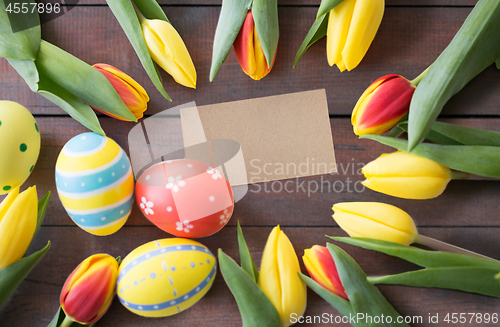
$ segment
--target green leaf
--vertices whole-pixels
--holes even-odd
[[[91,106],[124,118],[133,121],[138,121],[135,117],[123,102],[114,88],[104,75],[91,66],[54,45],[42,40],[38,54],[35,63],[40,75],[44,75],[57,84],[72,94]],[[48,85],[45,85],[46,90]]]
[[[373,284],[394,284],[421,287],[430,287],[450,289],[492,296],[496,297],[500,297],[500,284],[494,278],[498,271],[494,269],[482,267],[445,267],[443,268],[433,268],[425,269],[369,279]]]
[[[397,321],[397,319],[400,315],[380,292],[379,290],[368,282],[366,274],[356,262],[344,251],[333,244],[327,243],[327,247],[334,260],[342,284],[353,308],[356,313],[361,313],[367,316],[391,316],[393,321]],[[367,326],[393,326],[393,324],[364,324]],[[407,324],[400,324],[400,326],[410,326]]]
[[[440,134],[450,138],[462,144],[469,145],[497,146],[498,148],[500,145],[500,132],[479,129],[461,126],[441,122],[437,122],[432,125],[432,130]]]
[[[455,170],[487,177],[500,178],[500,147],[486,146],[450,145],[444,145],[421,143],[410,153],[432,160]],[[398,149],[404,151],[408,150],[408,141],[404,140],[376,135],[367,134],[359,137],[362,139],[367,138]]]
[[[500,271],[500,262],[492,260],[475,257],[459,254],[440,251],[431,251],[380,240],[366,238],[350,237],[335,237],[327,236],[337,241],[367,249],[372,250],[400,258],[413,263],[419,266],[427,268],[449,267],[466,266],[479,266]]]
[[[66,316],[65,312],[63,311],[61,307],[60,306],[54,317],[47,327],[59,327],[64,320]],[[96,325],[96,323],[95,323],[91,325],[84,325],[74,322],[71,325],[71,327],[76,327],[80,326],[83,327],[92,327]]]
[[[233,259],[228,256],[219,248],[218,256],[220,269],[225,281],[234,297],[237,303],[242,319],[244,327],[281,327],[281,322],[280,317],[277,311],[271,302],[246,271],[241,268]]]
[[[343,1],[344,0],[322,0],[319,8],[317,14],[316,20],[319,20],[320,17],[328,13]]]
[[[293,67],[294,69],[297,64],[299,60],[309,47],[320,39],[326,36],[328,23],[328,15],[324,15],[314,22],[311,27],[300,47],[295,57]]]
[[[343,298],[333,293],[326,289],[308,276],[306,276],[300,272],[298,272],[299,276],[303,280],[305,284],[337,310],[338,312],[347,317],[352,316],[356,316],[356,313],[352,307],[349,301],[347,301]],[[356,326],[356,324],[353,325]]]
[[[9,59],[8,61],[25,80],[32,91],[37,92],[67,112],[72,117],[86,127],[95,132],[104,136],[105,134],[100,125],[97,117],[92,108],[85,104],[78,98],[67,91],[63,88],[56,84],[43,74],[39,73],[33,60],[25,60]]]
[[[4,0],[0,2],[0,57],[11,59],[35,59],[41,42],[41,31],[39,18],[37,10],[31,13],[31,11],[25,14],[10,14],[6,12],[6,6],[12,5],[17,2],[14,0]],[[28,0],[23,2],[29,4],[36,2],[33,0]]]
[[[16,289],[29,273],[46,253],[50,247],[50,241],[49,243],[42,249],[28,256],[23,258],[0,270],[0,307],[2,307],[10,296]]]
[[[266,60],[268,68],[272,65],[278,45],[279,36],[278,9],[277,0],[253,0],[252,5],[252,13],[256,29]]]
[[[463,145],[463,144],[444,135],[438,132],[433,129],[431,129],[426,136],[426,140],[427,139],[435,143],[443,145]],[[401,129],[407,132],[408,128],[408,122],[403,122],[398,125]],[[389,134],[386,136],[392,137],[394,137],[393,136]]]
[[[252,258],[246,242],[240,225],[238,220],[237,225],[238,244],[241,263],[241,266],[245,272],[246,271],[253,280],[257,283],[259,274],[258,270]]]
[[[160,6],[156,1],[157,0],[133,0],[134,3],[142,14],[148,19],[156,19],[163,20],[170,23],[166,15]]]
[[[500,70],[500,56],[495,62],[496,68]]]
[[[414,149],[426,136],[447,101],[458,92],[473,78],[500,57],[500,0],[479,0],[466,20],[451,42],[431,66],[419,84],[411,100],[409,116],[409,139],[408,150]]]
[[[160,74],[158,71],[150,54],[142,33],[142,28],[131,0],[106,0],[109,7],[115,16],[116,19],[122,28],[140,60],[149,77],[158,90],[168,101],[172,101],[163,87],[161,80]]]
[[[212,60],[210,71],[210,82],[212,82],[224,61],[225,61],[230,50],[242,26],[249,9],[252,3],[252,0],[223,0],[220,14],[214,38]]]

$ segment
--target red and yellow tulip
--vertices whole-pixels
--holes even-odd
[[[99,320],[106,312],[110,306],[115,293],[115,287],[118,275],[118,264],[116,259],[106,254],[98,254],[90,256],[86,259],[73,271],[64,284],[60,297],[61,306],[69,320],[86,325],[92,324]]]
[[[120,70],[108,64],[96,64],[92,66],[104,75],[115,89],[124,103],[133,114],[138,119],[143,117],[143,113],[147,108],[147,102],[149,101],[149,97],[144,88],[132,78]],[[94,109],[114,118],[125,121],[130,121],[130,120],[104,111],[94,107]]]
[[[276,57],[276,53],[270,65],[267,62],[258,36],[252,13],[253,12],[249,11],[238,35],[233,45],[239,63],[243,71],[254,80],[259,80],[266,76],[271,70]]]
[[[314,280],[326,289],[346,300],[349,300],[342,284],[334,261],[328,249],[322,246],[315,245],[310,249],[305,249],[303,259],[304,264],[310,275]]]
[[[351,121],[356,135],[371,134],[381,134],[389,130],[397,124],[408,112],[412,96],[416,88],[413,82],[399,75],[393,74],[381,77],[374,82],[366,89],[357,102],[352,114]]]

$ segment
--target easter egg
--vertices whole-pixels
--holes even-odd
[[[32,171],[39,155],[41,141],[38,126],[34,118],[26,108],[16,102],[8,101],[0,101],[0,194],[6,194],[12,189],[24,183]]]
[[[129,310],[139,315],[147,317],[163,317],[173,315],[189,308],[201,299],[208,291],[212,285],[216,274],[216,259],[207,247],[193,240],[180,238],[170,238],[152,241],[137,248],[127,255],[120,265],[117,283],[117,294],[122,304]]]
[[[179,159],[158,163],[146,169],[137,180],[136,191],[136,201],[147,218],[162,230],[179,237],[197,238],[212,235],[224,227],[228,222],[233,212],[234,206],[234,198],[230,184],[218,170],[200,161],[189,159]]]
[[[60,153],[56,163],[56,187],[61,201],[68,214],[77,225],[89,233],[102,236],[111,234],[119,230],[125,223],[130,214],[133,200],[134,182],[131,166],[128,157],[121,147],[110,138],[93,133],[84,133],[74,137],[66,143]]]

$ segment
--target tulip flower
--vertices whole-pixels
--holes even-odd
[[[150,100],[148,95],[142,86],[129,76],[120,70],[110,65],[104,64],[96,64],[92,66],[104,75],[115,89],[122,100],[128,108],[134,115],[138,119],[143,117],[143,113],[147,108],[147,102]],[[112,114],[98,108],[92,107],[95,109],[111,117],[125,121],[130,121],[129,119]]]
[[[258,36],[253,17],[252,12],[249,10],[242,27],[233,45],[239,63],[243,71],[254,80],[259,80],[266,76],[271,71],[276,55],[276,51],[274,56],[273,61],[270,65],[267,62]]]
[[[351,121],[356,135],[371,134],[381,134],[389,130],[397,124],[408,112],[411,99],[416,87],[412,82],[399,75],[392,74],[381,77],[374,82],[366,89],[357,102],[352,114]]]
[[[416,227],[411,217],[404,211],[394,206],[382,203],[372,202],[352,202],[350,203],[338,203],[333,206],[334,213],[333,217],[337,224],[352,237],[360,237],[373,238],[404,245],[408,245],[414,242],[418,234]]]
[[[172,25],[164,20],[154,19],[150,20],[146,19],[139,13],[139,16],[145,41],[152,59],[168,73],[172,76],[177,83],[190,88],[196,88],[197,77],[195,67],[188,51],[181,37]]]
[[[278,312],[281,319],[282,326],[286,327],[291,325],[291,315],[295,314],[300,317],[304,312],[306,307],[306,286],[299,276],[297,272],[300,272],[300,266],[294,249],[288,237],[277,226],[272,231],[268,239],[262,256],[260,273],[258,280],[258,284],[264,293],[270,300]]]
[[[350,71],[356,67],[361,61],[365,55],[375,36],[382,20],[385,5],[384,0],[344,0],[329,12],[328,24],[326,33],[327,39],[327,58],[330,66],[336,65],[342,73],[345,69]]]
[[[434,198],[443,193],[449,181],[453,178],[458,178],[460,174],[453,172],[447,167],[429,159],[405,152],[401,151],[397,151],[389,154],[382,154],[380,157],[363,167],[362,172],[367,179],[361,184],[375,191],[397,197],[409,199],[427,199]]]
[[[311,277],[322,286],[333,293],[349,301],[342,284],[334,261],[328,249],[322,246],[315,245],[310,249],[305,249],[304,251],[303,262]]]
[[[67,316],[61,326],[68,326],[73,322],[77,322],[81,324],[88,325],[92,324],[99,320],[106,312],[110,306],[115,293],[115,287],[118,275],[118,264],[116,259],[106,254],[98,254],[90,256],[86,259],[73,271],[64,284],[60,297],[60,304]]]
[[[22,258],[26,252],[30,244],[35,232],[37,224],[37,219],[38,203],[36,190],[35,186],[31,187],[19,194],[19,186],[10,191],[7,197],[0,203],[0,270],[6,267]]]

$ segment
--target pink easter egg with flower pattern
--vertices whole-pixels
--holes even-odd
[[[227,224],[233,212],[234,206],[233,192],[229,183],[220,171],[200,161],[189,159],[180,159],[157,163],[143,172],[137,181],[136,188],[136,201],[145,217],[162,230],[179,237],[192,238],[197,238],[209,236],[217,232]]]

